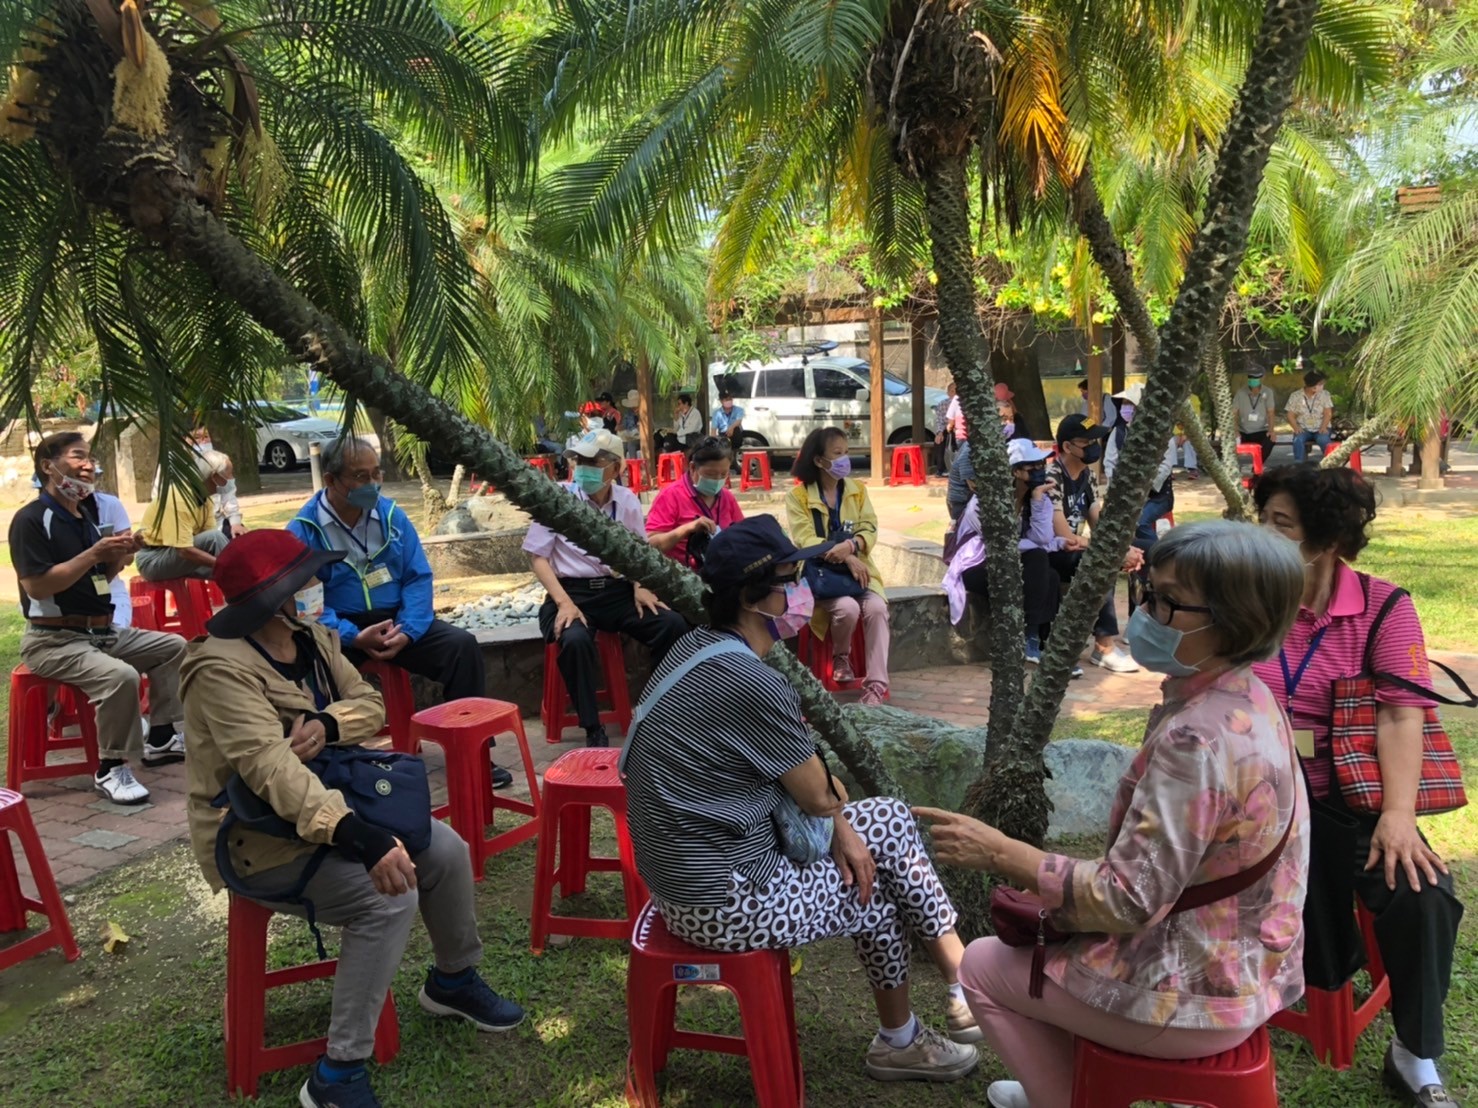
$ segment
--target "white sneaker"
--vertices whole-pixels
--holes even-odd
[[[95,775],[94,784],[96,790],[111,802],[123,805],[133,805],[148,802],[150,794],[147,789],[139,783],[126,763],[121,763],[104,772]]]
[[[185,759],[185,742],[183,733],[174,732],[166,743],[156,746],[145,742],[141,761],[145,767],[154,768],[181,762]]]
[[[981,1041],[983,1037],[975,1016],[965,1001],[951,995],[946,998],[946,1024],[950,1039],[957,1043],[970,1044]]]
[[[865,1063],[868,1074],[876,1080],[885,1081],[920,1080],[935,1082],[958,1081],[975,1069],[980,1058],[974,1046],[952,1042],[942,1034],[920,1023],[918,1033],[913,1041],[905,1047],[894,1047],[877,1034],[867,1050]]]
[[[1117,648],[1105,651],[1095,647],[1090,656],[1090,664],[1104,668],[1113,673],[1132,673],[1140,671],[1138,665],[1133,662],[1132,658]]]
[[[1022,1084],[1015,1081],[995,1081],[987,1088],[987,1101],[991,1108],[1030,1108]]]

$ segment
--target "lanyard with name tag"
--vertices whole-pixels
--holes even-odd
[[[1280,647],[1279,658],[1284,678],[1288,709],[1291,718],[1293,707],[1293,697],[1315,655],[1328,628],[1328,624],[1314,633],[1303,657],[1296,669],[1291,670],[1286,652]],[[1315,755],[1314,733],[1312,729],[1295,729],[1293,735],[1299,757],[1311,758]]]

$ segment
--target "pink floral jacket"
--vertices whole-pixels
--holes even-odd
[[[1113,806],[1106,857],[1090,861],[1048,854],[1039,867],[1038,885],[1055,927],[1080,934],[1048,950],[1047,976],[1083,1002],[1137,1023],[1176,1028],[1255,1028],[1303,994],[1301,922],[1308,868],[1308,804],[1303,781],[1292,762],[1293,741],[1288,721],[1263,682],[1246,667],[1212,676],[1166,680],[1163,704],[1152,712],[1140,752],[1120,782]],[[1168,911],[1184,889],[1250,868],[1276,846],[1296,805],[1296,822],[1275,869],[1239,895],[1174,915]]]

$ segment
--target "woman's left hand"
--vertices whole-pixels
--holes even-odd
[[[316,757],[326,746],[326,729],[321,720],[307,718],[306,714],[300,714],[295,720],[287,736],[292,753],[305,763]]]
[[[998,830],[978,820],[958,813],[926,807],[915,807],[910,810],[916,818],[928,821],[936,858],[940,863],[976,870],[988,871],[997,869],[1001,848],[1009,839]]]
[[[843,815],[834,817],[832,856],[841,874],[843,885],[850,888],[855,884],[860,902],[865,905],[869,902],[875,881],[876,863],[867,847]]]
[[[870,575],[865,564],[854,555],[847,558],[845,562],[846,567],[854,578],[863,588],[868,588],[870,581]]]
[[[841,564],[855,555],[855,544],[850,540],[844,540],[836,543],[821,556],[824,561],[834,564]]]
[[[1384,856],[1386,885],[1393,892],[1396,888],[1398,865],[1403,869],[1413,891],[1420,892],[1421,886],[1418,870],[1425,874],[1430,884],[1438,884],[1438,871],[1447,875],[1448,868],[1439,856],[1420,838],[1414,814],[1407,812],[1383,812],[1372,835],[1370,852],[1365,867],[1367,871],[1373,869]]]

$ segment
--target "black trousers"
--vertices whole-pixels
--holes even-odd
[[[561,585],[588,620],[589,626],[576,621],[559,635],[558,666],[574,703],[580,726],[588,730],[599,725],[598,689],[601,663],[595,640],[596,631],[625,633],[650,649],[654,668],[678,638],[690,629],[687,620],[676,612],[660,608],[656,614],[637,612],[632,582],[610,578],[560,578]],[[559,606],[547,597],[539,612],[539,625],[546,642],[555,642],[553,628]]]
[[[1355,814],[1361,825],[1353,861],[1355,892],[1373,916],[1377,942],[1391,988],[1391,1013],[1396,1035],[1412,1054],[1426,1058],[1438,1058],[1444,1051],[1443,1007],[1448,992],[1458,927],[1465,908],[1455,897],[1452,878],[1439,872],[1439,883],[1433,887],[1420,872],[1421,892],[1413,892],[1404,870],[1398,866],[1395,891],[1386,887],[1383,857],[1369,872],[1364,869],[1378,816]]]
[[[1240,444],[1260,445],[1262,452],[1262,460],[1265,466],[1267,464],[1274,446],[1272,435],[1270,431],[1261,431],[1263,432],[1239,433]]]
[[[1051,565],[1049,552],[1039,549],[1021,551],[1026,632],[1030,636],[1040,638],[1043,628],[1051,624],[1057,612],[1059,593],[1059,580]],[[968,592],[988,599],[988,560],[965,571],[960,578]]]
[[[1050,552],[1048,556],[1051,566],[1056,572],[1062,587],[1066,587],[1072,580],[1082,559],[1084,552],[1059,550]],[[1093,632],[1097,638],[1115,638],[1119,633],[1119,625],[1115,608],[1114,588],[1111,587],[1108,596],[1095,621]]]
[[[485,669],[481,650],[473,633],[435,618],[424,634],[401,650],[390,662],[409,672],[441,683],[445,700],[487,696]],[[361,628],[396,617],[398,613],[385,610],[373,610],[362,613],[340,613]],[[346,648],[345,655],[355,666],[362,666],[370,657],[361,651]]]

